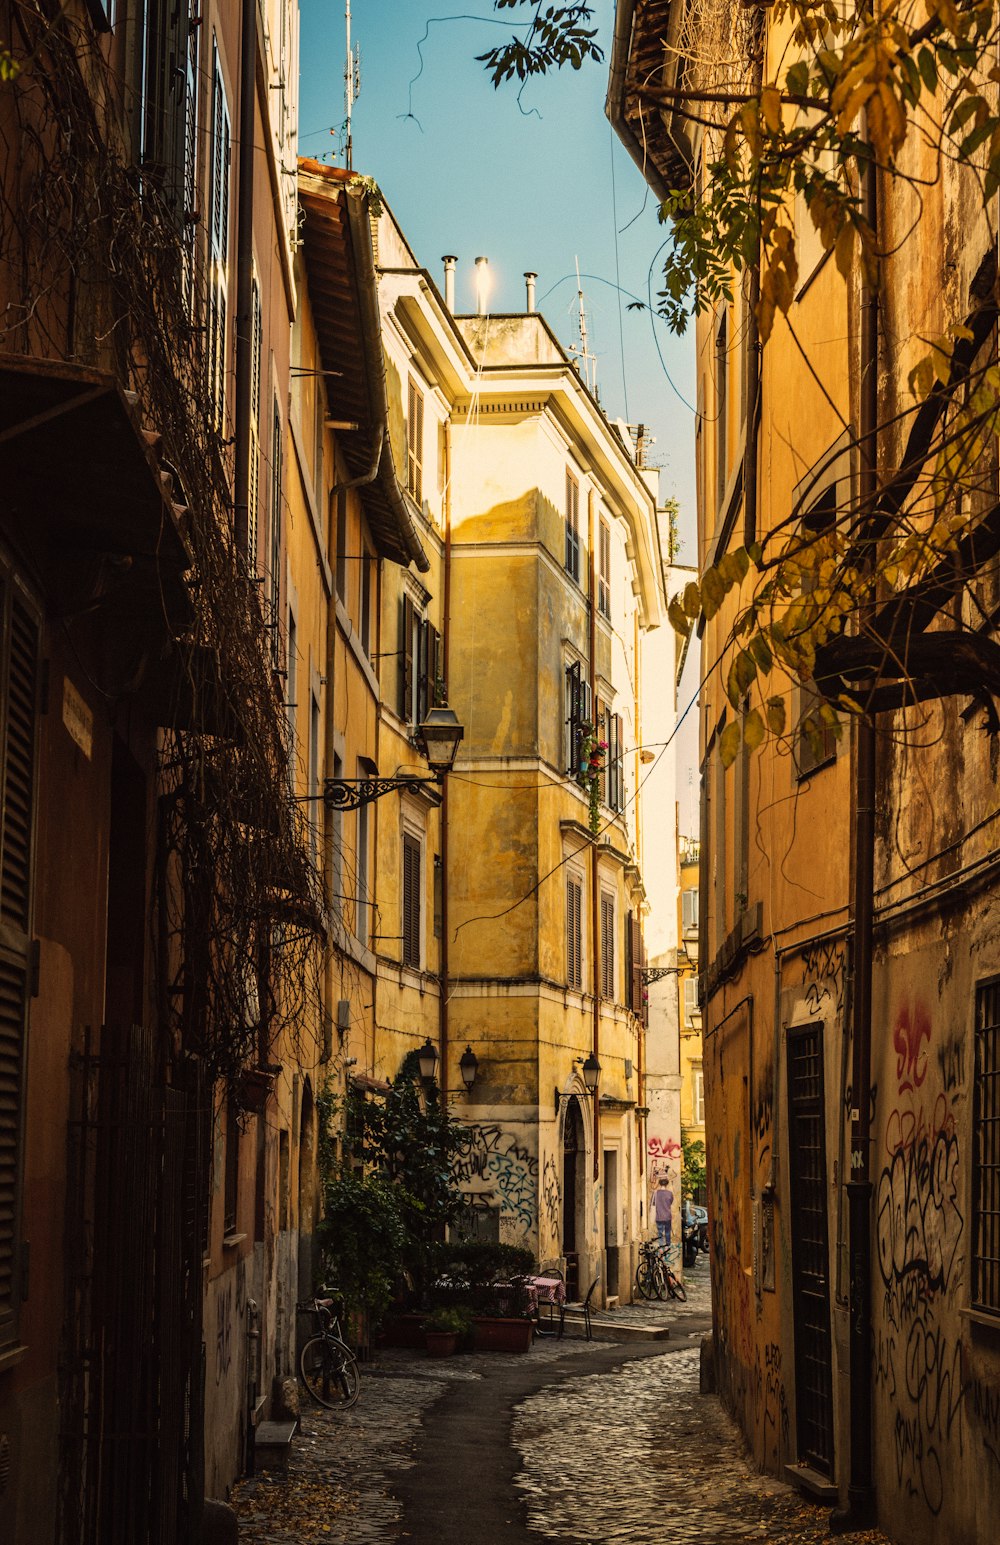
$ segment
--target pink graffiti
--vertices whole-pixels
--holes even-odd
[[[652,1135],[648,1140],[647,1145],[648,1153],[651,1158],[664,1158],[670,1160],[675,1160],[680,1158],[682,1150],[680,1144],[672,1137],[663,1139]]]
[[[897,1054],[896,1068],[899,1093],[914,1091],[923,1084],[926,1074],[926,1049],[921,1043],[930,1041],[931,1033],[930,1018],[924,1006],[918,1002],[913,1008],[912,1019],[909,1005],[905,1003],[898,1013],[893,1034],[893,1046]]]

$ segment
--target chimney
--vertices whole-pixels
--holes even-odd
[[[480,256],[475,259],[476,272],[475,276],[477,307],[477,314],[481,316],[486,313],[486,302],[489,283],[488,260],[487,256]]]
[[[536,308],[535,297],[535,292],[537,273],[530,271],[525,271],[524,276],[526,287],[526,312],[530,314],[535,312]]]
[[[455,272],[457,260],[456,255],[443,255],[442,260],[444,265],[445,285],[445,303],[448,311],[454,315],[455,303]]]

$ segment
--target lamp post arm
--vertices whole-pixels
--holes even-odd
[[[371,803],[392,792],[419,788],[425,798],[430,798],[433,804],[441,803],[440,778],[403,775],[389,778],[372,777],[355,779],[325,779],[323,787],[323,802],[328,809],[351,810]]]

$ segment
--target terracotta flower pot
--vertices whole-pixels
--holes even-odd
[[[460,1335],[456,1332],[426,1330],[424,1334],[426,1347],[429,1357],[444,1357],[452,1355],[456,1352]]]
[[[523,1318],[504,1318],[476,1317],[474,1321],[474,1346],[476,1351],[492,1351],[512,1353],[523,1353],[529,1350],[532,1340],[533,1326],[531,1321]]]

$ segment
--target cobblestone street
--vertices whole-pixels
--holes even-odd
[[[688,1274],[689,1304],[630,1306],[595,1318],[594,1339],[539,1340],[527,1356],[468,1355],[435,1362],[417,1353],[385,1352],[364,1370],[361,1399],[348,1413],[329,1413],[305,1402],[287,1479],[267,1473],[242,1483],[235,1498],[244,1545],[285,1545],[320,1539],[332,1545],[537,1545],[540,1540],[577,1545],[658,1545],[665,1539],[711,1545],[747,1540],[815,1545],[828,1538],[828,1509],[811,1505],[794,1491],[749,1469],[735,1429],[716,1399],[699,1394],[699,1343],[709,1323],[707,1262]],[[600,1338],[602,1322],[616,1326],[669,1325],[670,1338],[616,1343]],[[882,1542],[880,1534],[845,1536],[848,1541]]]

